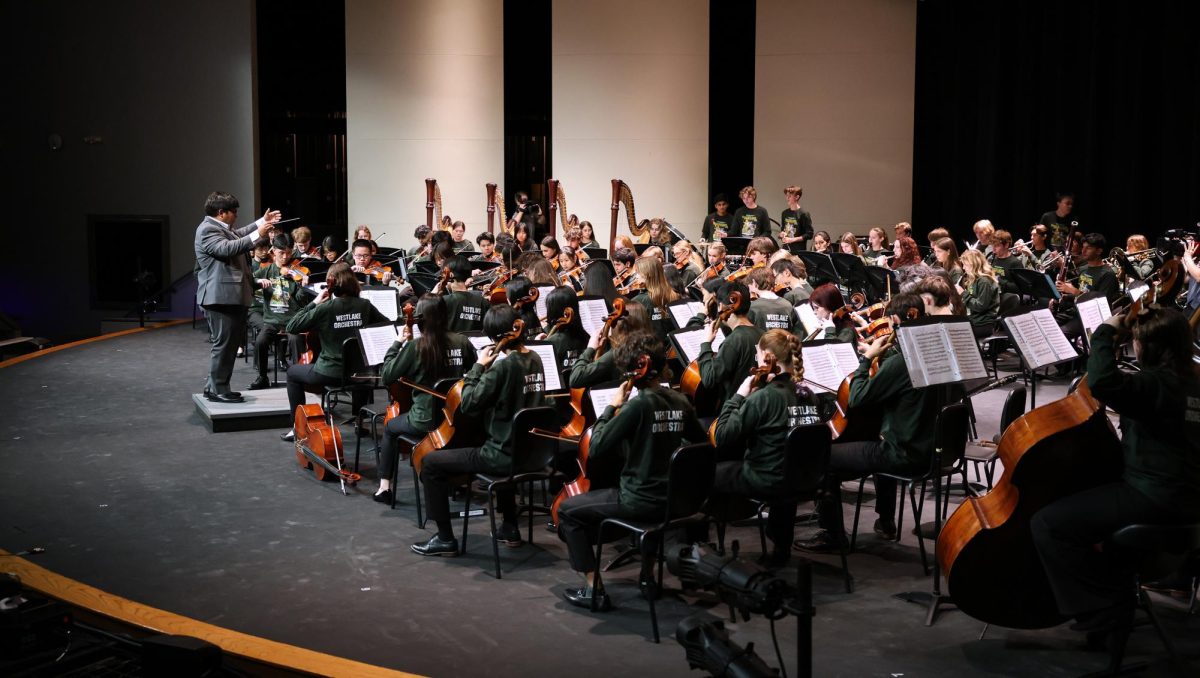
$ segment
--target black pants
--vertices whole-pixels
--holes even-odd
[[[254,345],[257,370],[260,377],[265,377],[267,372],[268,347],[275,342],[279,334],[286,334],[283,327],[265,323],[256,337]],[[289,361],[294,364],[297,360],[300,352],[304,350],[304,341],[302,336],[297,334],[287,334],[289,353]]]
[[[661,518],[664,508],[650,513],[633,511],[619,502],[619,488],[609,488],[591,491],[566,499],[559,507],[559,536],[567,546],[571,568],[578,572],[593,572],[596,568],[594,546],[597,541],[599,524],[607,518],[617,518],[639,520]],[[614,533],[612,539],[620,536]]]
[[[403,435],[410,436],[422,435],[426,432],[418,430],[409,423],[407,412],[388,421],[385,427],[380,445],[380,459],[378,472],[380,479],[391,479],[394,474],[399,451],[399,437]]]
[[[713,489],[708,504],[717,512],[729,502],[753,498],[757,500],[770,500],[770,492],[754,486],[742,475],[743,461],[727,461],[716,464]],[[793,501],[768,502],[769,512],[766,522],[766,533],[774,545],[775,550],[790,550],[794,535],[794,528],[797,503]]]
[[[421,481],[425,488],[427,516],[437,524],[439,536],[443,539],[453,538],[449,508],[449,499],[451,479],[460,476],[477,473],[507,475],[510,470],[492,465],[482,458],[480,448],[442,449],[431,453],[424,458],[421,468]],[[511,488],[497,492],[497,503],[506,524],[515,524],[516,518],[515,495]]]
[[[341,384],[341,379],[324,375],[316,371],[315,364],[297,364],[291,366],[287,372],[287,389],[290,411],[294,413],[296,408],[305,402],[305,391],[321,393],[324,386],[335,386]],[[357,418],[360,408],[366,403],[367,394],[360,389],[352,392],[352,401],[353,413]]]
[[[1122,527],[1138,523],[1165,524],[1182,521],[1188,517],[1161,508],[1141,492],[1124,483],[1112,483],[1087,490],[1059,500],[1033,515],[1031,526],[1034,542],[1049,579],[1060,612],[1071,617],[1109,607],[1132,594],[1134,564],[1127,554],[1095,551],[1095,545],[1104,541]]]
[[[840,481],[855,478],[878,471],[895,472],[908,472],[913,470],[911,466],[898,466],[884,455],[881,443],[876,441],[835,444],[831,447],[830,473],[834,476],[830,488],[819,504],[819,525],[839,537],[845,536],[844,520],[841,502]],[[893,479],[877,476],[874,480],[876,489],[876,513],[881,519],[894,520],[897,482]]]
[[[247,311],[246,306],[210,304],[203,307],[214,339],[211,350],[209,378],[206,387],[207,391],[218,394],[228,393],[232,391],[229,384],[237,354],[237,350],[244,342],[246,333]]]

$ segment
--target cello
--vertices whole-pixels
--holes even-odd
[[[319,482],[329,477],[337,477],[341,485],[342,494],[346,494],[346,483],[356,484],[361,478],[360,474],[342,470],[342,453],[343,447],[340,429],[333,423],[331,415],[323,410],[321,403],[306,403],[297,406],[294,417],[295,450],[298,461],[302,468],[312,468],[315,477]]]
[[[445,403],[443,407],[443,420],[436,429],[430,432],[414,447],[412,455],[412,465],[419,476],[424,457],[430,453],[447,447],[452,441],[461,446],[476,446],[476,441],[482,442],[485,433],[476,427],[462,427],[458,421],[464,386],[464,380],[458,380],[445,396]],[[495,345],[495,353],[500,353],[511,343],[523,337],[525,330],[524,321],[518,318],[514,322],[511,331],[501,336]],[[532,291],[536,298],[536,287]],[[466,432],[466,438],[459,430]]]
[[[707,416],[713,414],[716,408],[715,395],[712,390],[703,388],[698,359],[690,362],[681,377],[680,384],[680,391],[689,397],[695,408],[698,416]],[[725,308],[720,311],[715,321],[718,327],[722,326],[733,314],[735,310],[741,303],[742,299],[740,291],[732,291],[726,301]]]
[[[577,462],[579,469],[579,475],[572,481],[564,484],[551,505],[551,519],[557,526],[559,522],[558,512],[561,505],[568,498],[588,492],[590,488],[590,482],[586,472],[593,427],[589,426],[580,438]],[[625,375],[625,388],[632,388],[636,384],[654,376],[651,372],[651,362],[648,356],[640,356],[638,360],[635,369]]]
[[[1032,539],[1030,520],[1036,512],[1059,499],[1120,478],[1123,462],[1119,441],[1102,404],[1091,395],[1085,376],[1074,392],[1059,400],[1034,409],[1013,422],[1001,437],[997,452],[1005,471],[993,490],[981,497],[969,496],[946,521],[937,540],[936,554],[955,605],[969,615],[984,622],[1019,629],[1049,628],[1067,620],[1060,612]]]

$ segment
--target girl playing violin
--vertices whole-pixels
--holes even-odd
[[[386,387],[400,379],[432,388],[439,380],[460,377],[476,362],[476,351],[464,336],[449,330],[449,310],[443,297],[426,293],[415,306],[416,326],[420,331],[420,337],[414,341],[407,327],[388,350],[380,372],[381,383]],[[373,499],[385,503],[391,503],[392,493],[390,482],[397,459],[398,439],[401,435],[419,435],[434,430],[441,421],[441,404],[430,394],[414,389],[411,410],[388,421],[380,446],[379,489]]]
[[[540,359],[536,353],[524,347],[524,336],[511,336],[518,314],[511,306],[492,306],[484,317],[483,330],[495,343],[506,339],[504,350],[498,353],[492,345],[479,352],[477,361],[464,376],[460,412],[478,418],[487,438],[480,448],[439,449],[426,456],[421,467],[421,480],[425,488],[427,514],[437,527],[437,533],[425,542],[411,545],[411,550],[419,555],[452,557],[458,555],[458,543],[452,530],[449,506],[450,480],[457,476],[482,472],[506,476],[511,468],[512,421],[518,410],[544,405],[545,373]],[[517,522],[515,495],[510,490],[498,492],[498,506],[504,517],[495,539],[511,547],[519,546],[522,542]]]
[[[678,295],[668,282],[663,267],[657,259],[642,257],[635,261],[634,268],[638,277],[645,282],[645,287],[632,297],[631,301],[642,305],[646,310],[657,335],[662,342],[666,343],[668,334],[673,327],[667,306],[678,299]]]
[[[819,400],[800,381],[803,375],[802,346],[800,339],[787,331],[777,329],[766,332],[759,340],[755,351],[756,373],[744,379],[734,395],[724,402],[714,428],[713,442],[719,447],[744,446],[745,454],[743,460],[718,462],[710,505],[718,507],[732,496],[763,498],[788,495],[789,489],[785,475],[788,433],[795,426],[820,423]],[[774,546],[772,554],[763,554],[766,565],[781,566],[787,563],[793,539],[796,505],[793,501],[771,504],[766,530]]]

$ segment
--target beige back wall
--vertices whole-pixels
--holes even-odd
[[[554,0],[553,5],[553,172],[564,188],[569,211],[591,221],[603,246],[608,247],[612,178],[623,179],[632,189],[638,219],[662,216],[692,237],[698,237],[707,201],[708,125],[708,2],[695,0],[665,0],[653,2],[634,0]],[[628,230],[623,209],[618,234]]]
[[[346,0],[348,217],[351,231],[359,224],[369,224],[374,234],[388,233],[378,241],[384,246],[411,246],[414,227],[425,221],[425,177],[436,178],[442,193],[444,213],[467,224],[469,236],[486,229],[485,182],[503,182],[503,47],[502,0]]]
[[[911,208],[916,16],[917,0],[757,0],[756,94],[754,178],[760,201],[776,220],[786,205],[781,189],[793,183],[804,188],[803,207],[811,212],[815,230],[829,230],[834,238],[847,229],[863,235],[870,227],[883,226],[891,233],[894,223],[910,220]]]

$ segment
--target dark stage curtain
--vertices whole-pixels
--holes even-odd
[[[976,219],[987,218],[1022,239],[1042,213],[1054,208],[1056,190],[1076,193],[1076,217],[1085,231],[1100,231],[1123,247],[1126,234],[1139,231],[1153,238],[1168,228],[1195,229],[1200,217],[1200,41],[1197,37],[1200,2],[1087,2],[923,0],[918,6],[914,151],[913,218],[918,234],[939,226],[949,228],[960,241]]]

